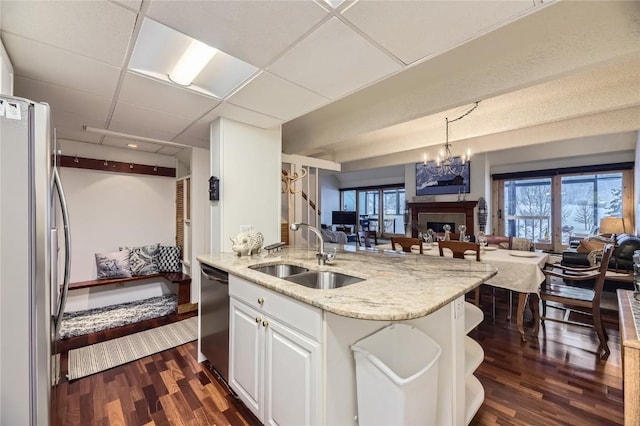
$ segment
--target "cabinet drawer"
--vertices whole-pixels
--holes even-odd
[[[304,333],[311,337],[316,341],[320,341],[322,328],[322,310],[312,306],[243,279],[233,275],[229,275],[229,291],[230,295],[241,300],[250,306],[263,312],[267,315],[271,316]]]

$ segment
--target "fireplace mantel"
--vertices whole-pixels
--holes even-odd
[[[477,205],[477,201],[455,201],[453,202],[422,202],[408,203],[408,207],[411,211],[411,223],[418,223],[418,215],[421,213],[435,213],[444,214],[448,213],[457,214],[465,214],[466,218],[467,235],[475,235],[474,224],[474,209]],[[412,237],[418,237],[418,229],[412,229]]]

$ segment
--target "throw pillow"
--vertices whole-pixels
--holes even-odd
[[[153,244],[137,247],[120,247],[120,250],[130,250],[130,264],[133,277],[134,276],[157,274],[159,272],[158,265],[159,244]]]
[[[97,270],[97,279],[120,278],[127,278],[132,276],[132,272],[130,266],[130,250],[125,250],[117,252],[99,253],[95,254]]]
[[[181,262],[180,255],[180,247],[174,246],[160,246],[159,249],[158,263],[158,267],[160,272],[182,272]]]
[[[602,250],[605,244],[604,242],[598,241],[591,241],[583,240],[579,242],[579,244],[577,250],[578,253],[589,253],[595,250]]]

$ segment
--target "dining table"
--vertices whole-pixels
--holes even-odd
[[[484,284],[505,289],[518,293],[518,305],[516,317],[517,328],[521,336],[522,341],[526,341],[523,322],[525,309],[531,294],[538,296],[540,287],[546,276],[542,271],[549,260],[549,254],[541,251],[524,251],[503,249],[487,245],[481,252],[479,261],[497,267],[498,273]],[[423,255],[430,256],[439,256],[439,249],[437,243],[423,243]],[[390,244],[383,244],[375,247],[384,250],[393,250]],[[469,255],[464,255],[470,260],[475,260],[475,252],[469,252]],[[444,250],[444,257],[452,257],[452,253],[448,250]],[[415,254],[419,254],[418,246],[411,249]],[[533,297],[530,303],[537,303],[538,297]],[[534,306],[531,311],[537,312]]]

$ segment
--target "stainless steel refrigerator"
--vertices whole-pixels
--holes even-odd
[[[56,148],[50,125],[50,109],[48,105],[23,99],[0,96],[0,425],[46,425],[55,421],[55,405],[52,401],[58,378],[58,367],[55,344],[64,307],[70,267],[68,217],[55,160]],[[58,261],[64,260],[63,274],[58,273]],[[62,244],[58,242],[58,225],[62,228],[61,236]]]

